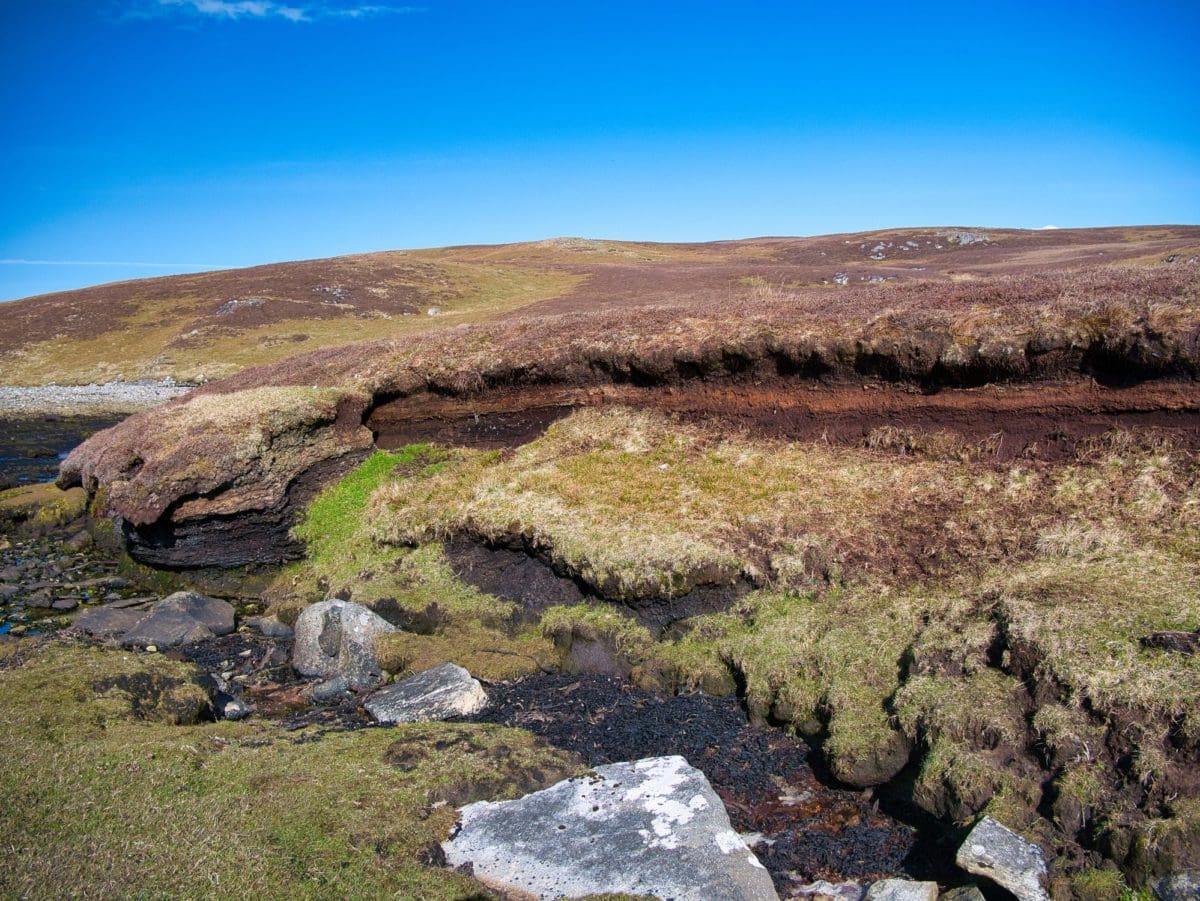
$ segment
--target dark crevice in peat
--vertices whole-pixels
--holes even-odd
[[[612,603],[629,614],[658,637],[673,626],[693,616],[726,610],[755,587],[742,577],[728,584],[696,583],[677,595],[663,593],[626,598],[608,592],[557,564],[545,550],[535,547],[522,536],[502,543],[485,541],[472,535],[459,534],[446,543],[446,553],[453,571],[459,579],[483,592],[520,604],[524,620],[535,622],[548,607],[596,601]]]

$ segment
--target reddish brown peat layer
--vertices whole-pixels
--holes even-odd
[[[1022,455],[1058,460],[1072,453],[1076,440],[1116,428],[1162,430],[1189,448],[1200,442],[1200,392],[1194,382],[1157,382],[1121,389],[1107,388],[1088,380],[1035,386],[995,386],[933,393],[877,382],[834,385],[812,385],[779,378],[771,382],[739,384],[687,383],[664,388],[642,388],[626,385],[574,389],[558,387],[511,389],[465,398],[425,394],[386,402],[374,408],[365,421],[379,447],[390,449],[417,442],[500,448],[530,441],[555,420],[580,407],[618,405],[670,413],[689,420],[712,420],[727,428],[764,437],[860,444],[878,429],[889,426],[919,432],[947,431],[970,442],[989,441],[998,460]]]

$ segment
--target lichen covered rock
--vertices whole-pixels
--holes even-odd
[[[515,801],[473,804],[461,809],[461,828],[442,848],[451,867],[471,863],[475,877],[506,892],[519,892],[541,899],[615,893],[675,898],[679,901],[766,901],[778,898],[768,873],[730,825],[724,806],[701,772],[676,755],[597,767],[593,775],[565,781]]]

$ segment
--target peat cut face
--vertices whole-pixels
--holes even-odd
[[[589,583],[585,578],[565,572],[525,540],[518,538],[503,544],[489,543],[467,535],[458,535],[446,544],[446,553],[453,571],[458,578],[485,593],[520,604],[525,621],[536,622],[547,609],[554,606],[579,604],[588,600],[601,600],[617,604],[655,634],[660,635],[672,625],[693,616],[726,610],[753,589],[753,585],[742,577],[725,584],[705,583],[703,573],[697,575],[697,581],[678,594],[665,591],[658,594],[628,597]]]

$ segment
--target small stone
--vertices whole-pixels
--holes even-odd
[[[75,597],[64,597],[54,601],[52,608],[56,610],[65,611],[75,610],[79,605],[79,599]]]
[[[248,617],[244,622],[249,626],[257,630],[266,637],[287,639],[293,637],[293,629],[274,616]]]
[[[328,703],[340,699],[349,692],[349,683],[344,677],[336,676],[334,678],[318,683],[311,690],[311,694],[314,701],[318,703]]]
[[[424,722],[470,715],[483,709],[487,702],[487,696],[480,682],[472,677],[467,670],[452,663],[446,663],[385,687],[372,695],[363,706],[378,722],[391,723]]]
[[[252,712],[252,708],[247,703],[236,698],[231,698],[220,706],[219,712],[223,719],[235,721],[243,719],[249,716]]]
[[[794,898],[805,898],[811,901],[862,901],[866,893],[866,888],[861,884],[854,882],[832,883],[822,880],[813,883],[792,888],[789,895]]]
[[[987,878],[1013,893],[1019,901],[1049,901],[1049,896],[1043,884],[1047,871],[1045,861],[1040,848],[992,818],[985,816],[972,830],[956,855],[956,863],[966,871]]]
[[[868,889],[865,897],[867,901],[938,901],[938,886],[936,882],[922,882],[900,879],[886,879],[872,883]]]
[[[28,607],[49,608],[53,605],[54,598],[47,589],[41,588],[27,595],[25,602]]]
[[[151,644],[145,646],[145,651],[149,653],[157,653],[158,649],[156,645]]]
[[[985,901],[985,897],[980,889],[974,885],[967,885],[948,889],[939,896],[939,901]]]

